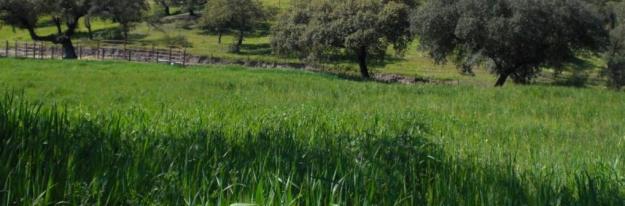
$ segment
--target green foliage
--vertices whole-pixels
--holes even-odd
[[[414,18],[414,31],[419,37],[421,47],[429,53],[438,62],[445,62],[450,55],[461,64],[475,65],[485,61],[499,78],[496,85],[501,87],[509,77],[519,83],[528,83],[545,67],[559,67],[575,59],[579,51],[601,51],[607,41],[607,33],[604,28],[604,21],[593,6],[580,0],[554,0],[550,1],[536,0],[506,0],[502,1],[486,0],[442,0],[440,1],[429,1],[418,13]]]
[[[363,0],[353,1],[349,0],[329,1],[321,0],[319,1],[303,1],[295,4],[291,11],[282,16],[273,29],[271,45],[275,53],[282,55],[291,55],[295,53],[316,62],[320,57],[329,53],[335,53],[344,50],[355,55],[358,60],[363,78],[369,78],[370,75],[367,66],[369,59],[383,59],[390,44],[399,53],[404,52],[412,38],[409,28],[410,24],[408,20],[410,7],[400,1],[375,1]]]
[[[77,57],[72,41],[78,27],[79,22],[84,16],[100,15],[111,18],[122,24],[123,30],[126,37],[131,23],[139,21],[142,14],[147,8],[147,4],[145,0],[130,0],[126,1],[106,0],[29,0],[25,1],[19,0],[2,0],[0,3],[0,18],[4,23],[27,30],[32,40],[39,41],[46,41],[62,45],[64,50],[64,58],[73,59]],[[57,32],[49,35],[39,35],[37,31],[39,20],[46,17],[51,17],[57,29]],[[65,24],[65,30],[62,30],[62,24]]]
[[[128,41],[128,35],[131,29],[135,24],[140,22],[144,20],[145,15],[149,9],[149,6],[147,0],[126,0],[122,1],[114,0],[105,0],[101,2],[100,7],[94,9],[97,15],[98,13],[105,18],[110,19],[120,24],[121,30],[124,37],[124,40]]]
[[[263,23],[268,19],[268,12],[264,9],[260,3],[254,0],[210,0],[206,6],[205,13],[200,23],[203,28],[207,30],[216,32],[220,35],[225,32],[232,30],[236,31],[238,34],[238,38],[233,46],[232,51],[236,53],[240,52],[244,36],[246,32],[252,32],[258,28]]]

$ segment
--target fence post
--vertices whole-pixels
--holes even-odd
[[[171,65],[172,61],[172,52],[173,48],[171,46],[169,49],[169,62]]]
[[[128,61],[132,61],[132,50],[130,49],[128,49],[127,53],[127,57]]]
[[[14,54],[15,52],[15,58],[19,57],[18,56],[18,49],[19,51],[18,45],[18,41],[15,41],[15,49]]]
[[[100,43],[98,40],[97,44],[96,53],[96,59],[100,59]]]
[[[157,64],[159,61],[159,55],[160,57],[159,51],[160,50],[156,49],[155,58],[154,59]]]
[[[50,47],[51,53],[51,59],[55,59],[55,50],[56,50],[54,46],[54,45]]]
[[[185,67],[186,67],[186,47],[183,51],[182,62],[182,66]]]
[[[122,56],[121,54],[122,58],[127,58],[128,54],[127,45],[127,41],[124,41],[123,48],[123,53]]]
[[[5,41],[5,56],[8,57],[9,57],[9,41],[7,41],[9,40]]]
[[[77,46],[79,47],[79,57],[77,58],[82,59],[82,55],[83,51],[82,49],[82,45]]]
[[[32,58],[35,59],[36,59],[36,55],[35,48],[36,42],[33,42],[33,44],[28,46],[28,50],[29,48],[32,52]]]
[[[40,59],[44,59],[45,53],[45,46],[43,42],[41,42],[40,45]]]
[[[150,56],[147,60],[146,58],[146,61],[150,61],[151,58],[156,58],[154,57],[155,51],[155,46],[153,43],[151,53],[150,52]]]

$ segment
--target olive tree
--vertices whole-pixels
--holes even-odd
[[[265,22],[268,17],[267,13],[260,3],[255,0],[211,0],[206,4],[205,13],[200,22],[200,24],[205,30],[217,32],[220,36],[219,41],[221,41],[221,36],[224,32],[231,31],[235,31],[238,36],[233,46],[232,51],[236,53],[240,52],[241,47],[246,33],[255,31],[261,24]]]
[[[412,1],[364,0],[336,0],[334,1],[318,1],[300,2],[287,13],[280,18],[272,33],[271,45],[275,53],[282,55],[290,55],[294,53],[303,58],[314,60],[328,52],[343,52],[353,55],[359,64],[361,76],[366,79],[370,78],[368,63],[372,58],[383,58],[389,46],[393,47],[399,54],[404,52],[412,38],[409,19]]]
[[[100,0],[103,4],[96,10],[105,18],[110,19],[119,24],[125,41],[129,40],[128,39],[129,33],[134,24],[142,21],[145,14],[149,9],[148,1],[144,0],[126,0],[122,1],[116,0]]]
[[[72,38],[76,31],[80,19],[86,15],[97,2],[96,0],[0,0],[0,20],[4,23],[22,29],[26,29],[33,40],[38,41],[46,41],[62,45],[64,50],[65,58],[70,59],[77,58],[74,47],[72,43]],[[47,35],[39,35],[36,30],[37,24],[41,18],[47,16],[51,16],[57,25],[57,32]],[[65,30],[62,30],[62,24],[65,24]]]
[[[481,64],[489,67],[493,73],[498,76],[495,86],[503,86],[509,77],[518,83],[529,83],[543,68],[550,67],[558,68],[575,59],[578,52],[594,52],[603,50],[607,41],[607,34],[603,18],[591,4],[581,0],[429,0],[413,17],[413,32],[419,36],[420,48],[428,52],[431,57],[438,63],[445,63],[448,59],[457,60],[459,65],[470,65]]]

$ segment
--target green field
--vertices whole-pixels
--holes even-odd
[[[0,101],[0,202],[7,205],[93,204],[100,205],[224,205],[235,203],[247,203],[263,205],[625,205],[625,166],[621,163],[625,149],[625,100],[622,93],[604,90],[543,86],[509,86],[497,89],[483,86],[405,85],[350,81],[329,75],[287,70],[261,70],[232,66],[220,66],[181,68],[162,65],[112,62],[68,61],[43,61],[0,59],[0,92],[7,94]]]

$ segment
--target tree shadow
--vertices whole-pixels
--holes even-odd
[[[582,88],[587,87],[591,80],[590,73],[594,70],[599,66],[586,59],[578,58],[574,58],[570,63],[565,65],[562,69],[555,69],[553,73],[551,85],[560,86],[571,87],[575,87]]]
[[[262,43],[258,44],[243,44],[241,47],[241,51],[237,54],[246,55],[272,55],[272,51],[271,47],[269,43]]]
[[[96,29],[92,31],[93,36],[95,41],[96,40],[125,40],[123,33],[119,28],[115,27],[109,27],[111,28],[106,28]],[[130,33],[128,39],[132,41],[136,41],[144,39],[149,35],[145,34]],[[89,33],[85,31],[76,31],[74,35],[75,38],[81,38],[85,39],[90,37]]]

